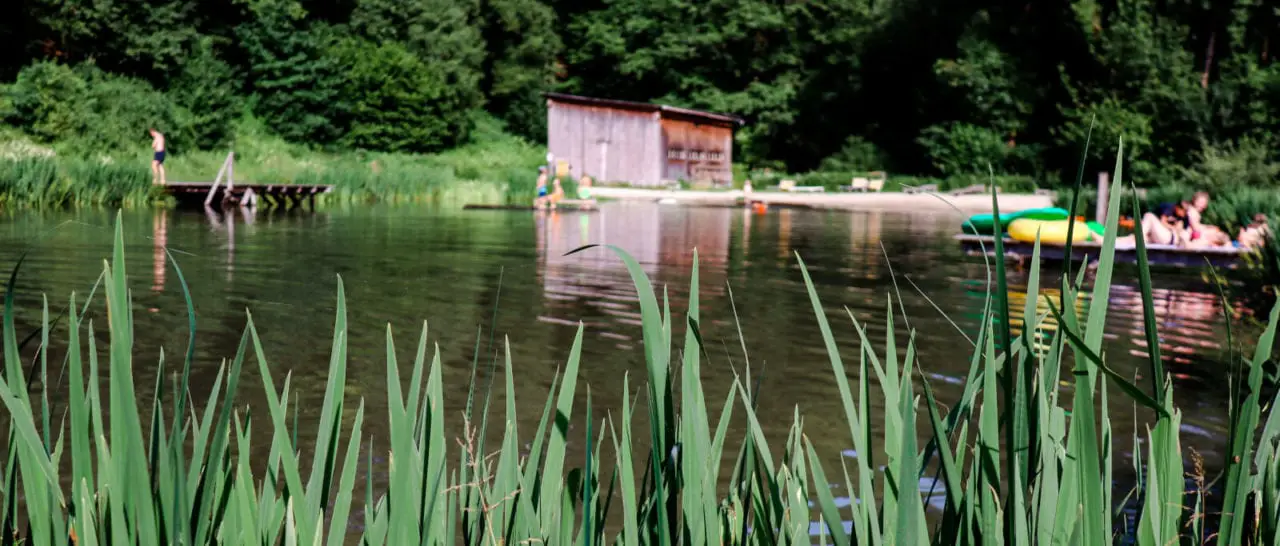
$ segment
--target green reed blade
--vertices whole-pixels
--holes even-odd
[[[283,452],[280,459],[285,485],[285,490],[291,504],[295,498],[304,499],[308,491],[304,488],[299,469],[299,463],[296,456],[296,449],[289,437],[285,416],[288,392],[288,375],[285,381],[285,390],[277,393],[268,363],[263,352],[261,344],[251,313],[247,313],[247,321],[246,328],[249,333],[254,353],[259,365],[259,371],[264,388],[273,432],[273,449],[278,449]],[[303,535],[309,535],[316,526],[312,519],[314,512],[302,511],[296,517],[298,526]]]
[[[1154,396],[1163,398],[1165,377],[1152,295],[1152,286],[1145,240],[1145,233],[1139,228],[1134,230],[1133,235],[1135,242],[1140,287],[1143,309],[1144,331],[1146,336],[1148,359]],[[1138,199],[1134,199],[1132,209],[1133,217],[1137,225],[1141,224],[1143,216]],[[1136,196],[1137,188],[1130,183]]]
[[[818,505],[824,520],[831,523],[824,529],[820,527],[820,535],[830,531],[834,543],[838,546],[846,546],[850,544],[850,537],[845,533],[842,523],[843,518],[835,503],[828,481],[823,471],[817,454],[810,440],[805,436],[804,442],[812,475],[814,490],[818,497]]]
[[[1080,192],[1083,185],[1083,180],[1093,128],[1096,122],[1096,115],[1091,117],[1090,125],[1086,135],[1086,140],[1080,158],[1075,182],[1072,191],[1068,219],[1076,219]],[[1064,285],[1071,279],[1071,269],[1075,222],[1068,222],[1068,232],[1063,252],[1064,259],[1063,264],[1064,271],[1062,281]],[[1082,271],[1087,268],[1082,265]]]
[[[593,482],[592,478],[592,438],[591,393],[588,385],[586,396],[586,421],[584,466],[581,495],[583,519],[581,535],[582,539],[580,543],[584,546],[591,546],[593,536],[592,525],[593,521],[592,512]],[[573,511],[569,510],[562,515],[571,522]],[[563,537],[568,538],[567,532]]]
[[[1272,307],[1266,329],[1259,339],[1249,368],[1245,398],[1238,402],[1240,409],[1238,416],[1231,424],[1233,441],[1227,464],[1227,480],[1223,500],[1221,530],[1227,544],[1238,544],[1243,534],[1246,518],[1244,517],[1247,500],[1250,491],[1249,480],[1254,438],[1260,417],[1260,400],[1264,366],[1271,356],[1275,338],[1277,322],[1280,322],[1280,301]]]
[[[640,511],[637,496],[637,485],[631,452],[632,448],[631,412],[629,379],[629,375],[624,375],[622,404],[623,402],[623,416],[621,420],[620,439],[615,433],[618,429],[611,420],[609,428],[613,439],[620,479],[620,489],[622,500],[623,527],[622,544],[640,544],[639,524],[638,515]]]
[[[962,503],[962,496],[963,488],[961,484],[962,477],[952,454],[935,399],[929,381],[922,377],[921,381],[927,403],[933,435],[933,440],[937,445],[942,446],[939,450],[941,472],[945,482],[947,498],[946,510],[949,516],[955,517],[954,512],[959,509]],[[924,463],[929,459],[921,459]]]
[[[1078,356],[1083,356],[1085,362],[1093,364],[1093,369],[1100,370],[1127,394],[1137,402],[1156,411],[1163,417],[1169,417],[1170,413],[1167,408],[1117,372],[1105,364],[1102,358],[1100,357],[1064,323],[1061,312],[1049,301],[1050,310],[1059,322],[1059,330],[1075,350]]]
[[[312,515],[327,510],[331,495],[331,488],[338,448],[337,430],[343,413],[347,359],[347,318],[344,285],[340,274],[337,278],[337,291],[334,330],[329,368],[324,397],[318,421],[316,444],[318,450],[313,459],[311,472],[306,492],[306,503],[298,508],[307,514],[299,518],[305,525],[302,529],[303,536],[310,536],[314,533]]]
[[[1098,266],[1094,276],[1094,284],[1087,324],[1084,333],[1086,346],[1095,353],[1100,353],[1107,313],[1115,258],[1115,242],[1118,235],[1118,225],[1123,177],[1124,142],[1122,137],[1119,141],[1112,185],[1108,194],[1115,197],[1109,201],[1102,247],[1098,259]],[[1090,382],[1095,375],[1090,373]]]
[[[559,478],[563,473],[569,423],[572,412],[583,339],[583,325],[580,323],[567,359],[564,380],[557,395],[554,425],[547,446],[547,454],[541,474],[547,478],[543,481],[538,509],[541,517],[541,527],[545,537],[559,526],[559,515],[552,507],[557,506],[563,493],[563,481]]]
[[[928,541],[924,533],[925,517],[918,486],[915,477],[919,475],[919,462],[917,458],[915,399],[912,388],[912,379],[908,375],[902,382],[899,411],[902,424],[898,462],[899,466],[896,474],[900,477],[895,536],[897,541],[889,544],[912,545]]]
[[[346,543],[347,536],[346,529],[349,521],[355,483],[356,470],[359,463],[359,452],[364,414],[364,404],[363,399],[358,406],[348,441],[346,454],[343,460],[341,477],[339,479],[336,496],[330,518],[330,523],[327,542],[327,546],[336,546]]]

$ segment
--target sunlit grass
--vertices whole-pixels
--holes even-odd
[[[1102,345],[1120,205],[1116,199],[1109,210],[1106,239],[1092,276],[1093,304],[1084,312],[1055,302],[1076,302],[1086,270],[1057,281],[1042,279],[1033,261],[1027,292],[1056,284],[1058,297],[1026,299],[1020,336],[1010,331],[1008,288],[999,260],[962,394],[944,410],[919,372],[933,365],[920,359],[916,331],[901,348],[891,302],[883,347],[850,312],[832,324],[801,260],[801,269],[848,429],[816,433],[840,435],[857,456],[826,467],[797,412],[785,443],[771,443],[762,430],[745,342],[742,346],[743,374],[727,392],[712,394],[724,407],[713,414],[701,381],[703,345],[696,264],[684,316],[672,312],[633,257],[612,246],[638,290],[645,367],[642,381],[625,380],[621,414],[593,414],[589,390],[578,381],[583,334],[581,325],[532,432],[517,427],[516,374],[509,352],[498,363],[501,384],[493,393],[502,413],[490,424],[489,397],[470,391],[464,438],[446,436],[442,363],[423,326],[412,362],[398,362],[394,332],[386,328],[386,415],[365,414],[363,401],[346,394],[348,336],[344,289],[339,279],[330,365],[310,451],[301,454],[290,375],[279,380],[250,316],[235,356],[223,364],[207,400],[190,400],[187,387],[194,344],[171,375],[172,358],[160,360],[150,413],[138,411],[131,306],[118,222],[113,253],[89,298],[70,297],[65,318],[69,346],[65,363],[48,361],[53,319],[45,306],[34,364],[24,361],[14,323],[13,290],[6,292],[3,334],[5,369],[0,395],[6,410],[6,466],[0,476],[0,541],[39,544],[507,544],[866,544],[1101,544],[1130,539],[1140,545],[1197,544],[1280,544],[1280,415],[1263,389],[1278,311],[1250,357],[1228,354],[1232,402],[1225,474],[1216,500],[1185,484],[1178,409],[1154,342],[1144,384],[1135,384],[1108,367]],[[1133,467],[1139,477],[1134,491],[1112,489],[1115,447],[1107,398],[1123,395],[1153,411]],[[366,422],[386,418],[387,487],[357,482]],[[247,367],[258,369],[267,411],[249,417],[235,402]],[[917,482],[935,471],[943,501],[937,514],[928,515]],[[1147,337],[1157,339],[1149,277],[1141,266]],[[83,316],[103,299],[109,314],[105,340]],[[862,340],[856,355],[841,355],[836,342],[837,330]],[[271,436],[269,450],[250,447],[254,428]],[[51,378],[65,365],[66,394],[50,390]],[[1125,503],[1139,507],[1135,526],[1116,514]],[[846,487],[855,502],[837,504],[830,483]],[[483,429],[500,427],[501,445],[485,446]],[[48,399],[64,396],[66,414],[51,414]],[[585,445],[581,459],[568,457],[569,443]],[[586,430],[570,431],[568,422],[584,415]],[[347,530],[358,509],[363,527]],[[1118,161],[1113,191],[1123,186]],[[827,523],[815,537],[810,522]],[[1037,334],[1048,349],[1032,349]]]

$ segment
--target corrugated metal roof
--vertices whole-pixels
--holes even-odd
[[[669,113],[684,117],[701,119],[716,122],[740,125],[744,123],[743,119],[735,116],[659,104],[589,97],[561,93],[547,92],[544,96],[555,101],[559,102],[637,111]]]

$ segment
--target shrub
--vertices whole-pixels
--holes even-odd
[[[998,173],[1005,173],[1011,150],[1006,138],[999,132],[993,129],[962,123],[933,126],[925,129],[917,141],[932,159],[935,169],[946,177],[969,174],[988,174],[988,164]]]
[[[1185,184],[1217,192],[1239,188],[1275,188],[1280,186],[1280,162],[1276,161],[1273,144],[1250,138],[1244,138],[1237,142],[1218,145],[1205,144],[1196,155],[1195,161],[1190,168],[1178,168]]]
[[[236,91],[239,85],[236,73],[229,65],[218,57],[210,40],[206,38],[196,43],[187,56],[179,74],[170,84],[169,93],[173,100],[184,109],[185,116],[180,120],[182,127],[178,144],[185,144],[187,149],[207,150],[220,147],[230,141],[236,118],[241,112]]]
[[[840,150],[834,154],[822,160],[819,167],[819,171],[843,171],[858,172],[881,171],[886,169],[888,165],[887,155],[876,145],[860,136],[855,135],[847,138]]]
[[[182,114],[170,99],[143,81],[109,74],[90,64],[84,64],[73,68],[53,62],[41,61],[24,68],[14,83],[5,88],[11,105],[9,121],[42,141],[66,143],[72,149],[97,154],[141,147],[147,138],[146,129],[155,127],[163,132],[173,132],[178,126],[177,120]],[[183,145],[179,139],[172,144],[175,149]]]
[[[346,146],[363,149],[394,152],[425,152],[438,151],[456,143],[444,109],[451,106],[440,102],[439,98],[447,84],[438,74],[403,46],[395,42],[377,44],[363,39],[349,38],[340,42],[333,52],[343,65],[345,76],[344,95],[350,104],[343,125],[348,129],[340,141]]]

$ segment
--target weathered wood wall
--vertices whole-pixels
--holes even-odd
[[[610,108],[600,106],[576,104],[548,99],[548,148],[557,160],[569,161],[570,175],[576,179],[587,173],[600,182],[625,182],[641,186],[654,186],[661,183],[662,154],[659,113]]]
[[[663,149],[663,179],[668,180],[711,181],[723,184],[732,183],[732,127],[725,125],[700,123],[679,117],[664,117],[661,121]]]

